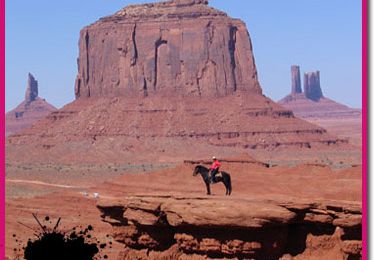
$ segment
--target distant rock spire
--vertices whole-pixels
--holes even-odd
[[[177,3],[178,4],[187,5],[202,4],[203,4],[207,5],[208,4],[208,0],[172,0],[171,2]]]
[[[35,100],[38,96],[38,82],[30,72],[28,75],[27,89],[26,87],[25,101],[28,103],[29,103]]]
[[[314,72],[304,73],[304,91],[306,98],[311,99],[309,100],[319,101],[319,99],[323,97],[323,95],[320,84],[320,73],[321,72],[318,71]]]
[[[300,67],[296,65],[292,65],[294,66],[291,66],[292,86],[291,94],[294,95],[292,94],[302,93],[301,81],[300,72]]]

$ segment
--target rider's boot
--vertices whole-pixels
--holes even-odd
[[[211,177],[210,183],[213,184],[215,183],[215,177],[213,174]]]

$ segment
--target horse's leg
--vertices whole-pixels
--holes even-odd
[[[225,177],[227,176],[223,176],[222,181],[225,186],[226,190],[226,194],[224,195],[230,195],[230,186],[228,178]]]
[[[207,195],[211,195],[210,189],[210,185],[209,182],[205,182],[207,190]]]
[[[223,182],[225,186],[226,190],[226,194],[224,195],[229,195],[229,192],[228,185],[225,179],[223,177]]]

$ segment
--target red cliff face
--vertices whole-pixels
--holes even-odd
[[[241,90],[261,94],[261,90],[258,80],[251,42],[246,26],[242,21],[228,17],[225,13],[207,6],[208,1],[196,0],[174,0],[159,3],[129,6],[111,16],[106,17],[83,29],[80,34],[78,68],[75,90],[76,98],[87,97],[129,96],[136,95],[146,96],[155,95],[223,96]]]

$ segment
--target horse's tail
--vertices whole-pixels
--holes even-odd
[[[232,188],[231,177],[229,173],[225,173],[227,181],[228,196],[229,195],[230,195],[232,191]]]
[[[230,174],[228,174],[229,186],[229,195],[230,195],[232,191],[232,187],[231,178]]]

